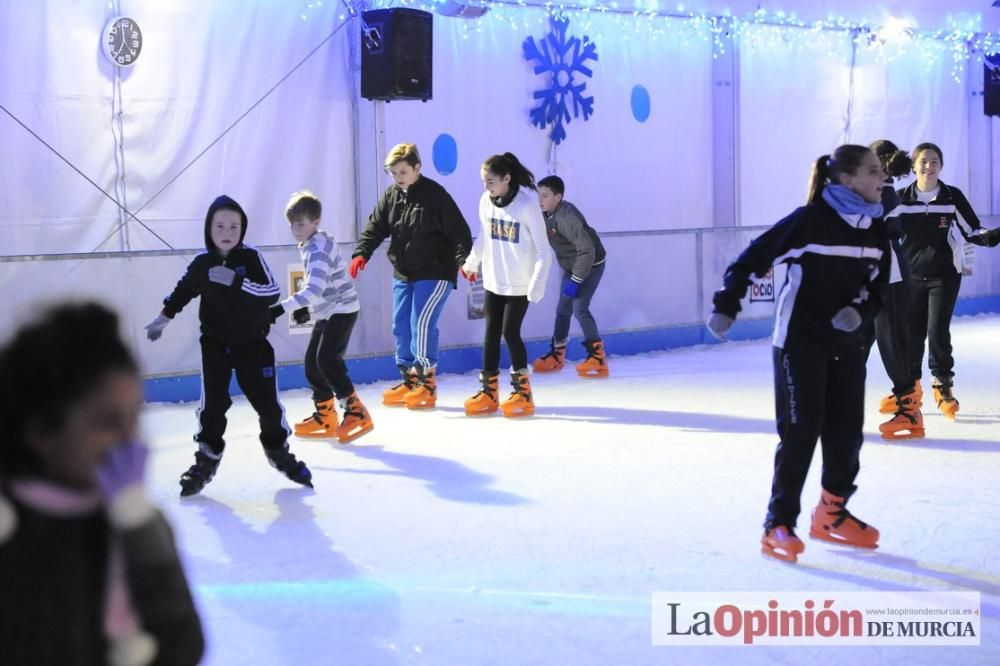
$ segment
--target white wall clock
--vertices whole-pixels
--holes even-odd
[[[102,33],[102,45],[104,54],[113,65],[124,67],[130,67],[134,65],[142,50],[143,40],[141,31],[137,23],[131,18],[118,16],[111,19],[106,25]]]

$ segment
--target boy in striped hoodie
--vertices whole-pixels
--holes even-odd
[[[321,222],[322,204],[312,192],[302,191],[292,195],[285,211],[292,235],[299,244],[299,249],[306,275],[301,289],[271,308],[272,322],[290,308],[294,308],[291,316],[298,323],[315,320],[304,360],[305,374],[313,392],[314,413],[294,426],[295,435],[301,437],[337,437],[341,443],[347,443],[371,431],[373,424],[369,413],[356,394],[344,360],[344,355],[360,310],[359,297],[352,280],[348,278],[346,266],[337,253],[334,239],[319,228]],[[333,399],[339,400],[343,413],[343,420],[339,422]]]

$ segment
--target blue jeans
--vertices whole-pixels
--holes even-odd
[[[407,281],[393,279],[393,332],[396,344],[395,360],[398,366],[407,368],[417,365],[426,369],[435,368],[438,361],[438,350],[439,336],[437,324],[447,299],[452,289],[452,284],[444,280],[429,280]]]
[[[571,279],[571,275],[568,271],[564,271],[560,285],[560,298],[557,306],[554,333],[554,341],[565,341],[569,335],[571,316],[575,316],[582,329],[585,341],[590,342],[601,339],[596,323],[589,309],[590,303],[599,285],[605,269],[606,262],[594,266],[582,283],[575,299],[570,299],[562,293],[566,285]]]

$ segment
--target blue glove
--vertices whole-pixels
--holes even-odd
[[[96,480],[105,498],[108,517],[112,527],[118,530],[128,530],[144,524],[157,513],[144,488],[145,469],[149,451],[145,445],[137,441],[130,441],[117,446],[108,452],[103,463],[95,470]]]
[[[110,450],[105,459],[96,471],[97,480],[103,494],[107,499],[112,500],[128,487],[135,484],[142,484],[145,476],[145,466],[149,451],[147,447],[138,441],[131,441],[120,445]]]
[[[571,279],[566,282],[565,288],[564,286],[563,291],[563,295],[571,299],[575,299],[580,289],[581,283],[574,280],[575,279]]]

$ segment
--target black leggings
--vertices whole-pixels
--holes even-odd
[[[521,336],[521,326],[529,304],[527,296],[501,296],[486,290],[484,299],[485,327],[483,350],[483,371],[489,373],[499,371],[501,334],[506,343],[511,358],[512,370],[527,369],[527,352]]]

